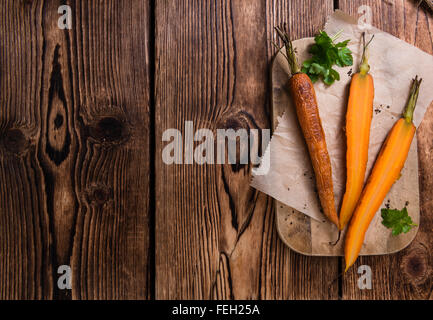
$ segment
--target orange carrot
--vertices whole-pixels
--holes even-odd
[[[339,217],[339,226],[340,230],[344,229],[351,217],[361,194],[364,182],[366,169],[368,158],[368,153],[371,121],[373,112],[374,86],[373,77],[369,73],[370,67],[368,63],[368,56],[367,47],[370,42],[366,44],[364,39],[364,51],[360,67],[360,71],[353,76],[351,83],[346,119],[346,136],[347,142],[346,165],[347,174],[346,189],[343,199]]]
[[[275,28],[286,46],[286,57],[289,63],[292,75],[288,82],[296,110],[298,119],[307,145],[315,174],[317,189],[321,205],[325,215],[338,227],[338,218],[335,206],[332,176],[332,170],[323,128],[321,123],[314,86],[307,74],[301,72],[297,62],[295,51],[287,34],[282,31],[278,28]]]
[[[407,157],[416,129],[412,121],[421,82],[416,77],[413,81],[409,99],[402,117],[394,125],[387,137],[383,145],[373,168],[372,172],[362,193],[350,223],[346,237],[345,246],[345,253],[346,271],[353,265],[357,258],[361,249],[364,240],[365,234],[372,220],[390,189],[394,183],[399,177]]]

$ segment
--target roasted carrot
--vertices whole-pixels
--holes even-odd
[[[390,189],[394,183],[399,177],[407,157],[416,129],[412,121],[421,82],[416,77],[413,81],[408,102],[402,117],[394,125],[390,131],[383,145],[362,193],[350,223],[346,237],[345,246],[345,255],[346,271],[353,265],[357,258],[361,249],[364,240],[365,234],[372,220]]]
[[[347,174],[346,189],[343,199],[339,217],[339,226],[340,230],[344,229],[351,217],[361,194],[365,178],[365,174],[368,158],[368,153],[371,123],[373,111],[374,87],[373,78],[369,72],[370,68],[368,61],[368,53],[367,48],[369,43],[365,44],[365,38],[363,34],[364,43],[364,47],[362,59],[358,73],[353,75],[351,82],[346,119],[346,125],[345,129],[346,133],[347,148],[346,157],[346,170]]]
[[[332,176],[332,170],[323,128],[321,123],[314,86],[307,74],[301,72],[292,43],[287,34],[280,29],[276,28],[278,34],[285,44],[286,50],[286,59],[288,60],[292,75],[289,80],[289,86],[296,110],[297,115],[308,149],[315,175],[318,194],[323,211],[329,220],[338,226],[338,218],[335,206]]]

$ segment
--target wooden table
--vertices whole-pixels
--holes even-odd
[[[348,274],[338,279],[343,263],[341,258],[306,257],[291,251],[277,237],[272,199],[249,187],[252,165],[166,165],[160,156],[167,142],[162,141],[162,133],[170,127],[184,131],[184,121],[194,121],[194,129],[245,128],[270,128],[270,63],[275,51],[270,41],[276,38],[273,27],[286,22],[293,38],[311,36],[323,27],[327,16],[337,8],[357,17],[359,5],[366,4],[372,7],[374,25],[433,54],[433,17],[427,6],[417,7],[417,0],[322,0],[268,0],[164,1],[124,0],[84,1],[0,0],[0,298],[5,299],[303,299],[433,299],[433,230],[433,106],[429,109],[418,133],[421,193],[421,229],[412,245],[400,253],[389,256],[361,258]],[[373,290],[359,290],[357,267],[365,263],[372,268]],[[59,265],[70,265],[73,273],[72,290],[59,290],[57,284]],[[65,2],[72,7],[72,30],[58,29],[58,7]]]

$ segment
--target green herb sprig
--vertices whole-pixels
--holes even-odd
[[[340,36],[341,32],[337,33],[332,39],[325,31],[320,31],[315,37],[315,43],[310,47],[309,52],[313,57],[303,62],[303,66],[301,71],[305,73],[309,76],[313,83],[317,82],[321,78],[326,85],[332,85],[336,80],[340,80],[340,74],[333,68],[334,64],[340,67],[351,66],[353,65],[353,58],[351,50],[347,46],[350,40],[346,40],[341,42],[335,43],[333,42]]]
[[[402,210],[383,208],[381,210],[382,224],[386,227],[392,230],[392,235],[396,236],[402,233],[406,233],[410,231],[413,227],[418,225],[413,223],[412,218],[408,214],[407,208],[405,206]]]

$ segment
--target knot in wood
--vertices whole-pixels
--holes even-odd
[[[86,195],[86,199],[88,203],[97,207],[101,207],[113,199],[113,193],[112,189],[106,186],[92,186],[87,190]]]
[[[19,129],[9,129],[4,133],[3,137],[2,142],[4,149],[10,153],[17,155],[21,155],[22,154],[28,149],[29,143],[28,139],[26,137],[23,132]]]
[[[57,129],[61,128],[64,122],[64,119],[62,115],[61,114],[57,114],[54,120],[54,125],[56,129]]]
[[[218,129],[224,129],[228,130],[231,129],[236,131],[241,129],[245,129],[248,130],[252,128],[258,128],[257,124],[256,124],[252,115],[247,112],[242,110],[238,112],[230,114],[225,115],[218,123],[217,126]]]
[[[419,284],[424,282],[428,277],[428,254],[421,248],[416,248],[403,258],[402,265],[401,264],[402,269],[411,282]]]
[[[93,138],[98,142],[104,144],[119,144],[125,142],[129,137],[129,130],[126,122],[120,119],[110,116],[106,116],[108,117],[103,117],[96,121],[97,122],[89,127],[89,135]]]
[[[247,129],[248,127],[245,128],[242,122],[235,118],[228,118],[230,119],[226,119],[222,124],[222,129],[232,129],[236,131],[240,129]]]
[[[106,118],[104,118],[99,121],[97,129],[100,136],[107,141],[116,141],[121,139],[122,137],[123,128],[123,124],[118,120],[114,118],[110,117]]]

